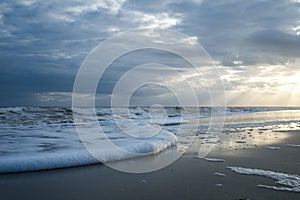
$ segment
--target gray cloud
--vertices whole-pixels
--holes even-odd
[[[227,76],[225,84],[230,91],[237,91],[253,87],[259,89],[279,87],[282,83],[278,82],[271,84],[266,80],[249,83],[250,77],[287,77],[292,76],[300,71],[299,64],[300,41],[299,2],[290,0],[265,0],[261,1],[225,0],[209,1],[191,0],[187,1],[179,0],[146,1],[130,0],[104,0],[84,1],[74,0],[65,2],[57,0],[45,1],[40,0],[10,1],[0,2],[0,82],[1,98],[0,105],[46,105],[47,101],[41,101],[36,94],[58,93],[62,95],[66,92],[71,92],[76,72],[86,55],[100,42],[116,33],[141,27],[168,28],[180,31],[190,36],[194,36],[205,48],[212,57],[222,66],[222,73]],[[109,94],[116,80],[123,72],[120,67],[141,63],[148,62],[147,54],[140,54],[135,61],[130,62],[123,57],[116,65],[120,66],[108,72],[101,84],[103,88],[99,89],[98,93]],[[185,65],[169,55],[156,54],[153,52],[150,57],[170,65]],[[57,102],[61,105],[64,98],[57,97]],[[51,98],[51,104],[55,104],[56,99]],[[273,72],[268,72],[267,68],[272,68]]]
[[[260,53],[264,52],[268,52],[270,54],[276,54],[276,56],[281,56],[286,58],[293,57],[297,57],[299,56],[300,48],[300,37],[296,35],[287,33],[277,30],[264,30],[266,31],[261,31],[257,32],[250,36],[249,41],[248,39],[249,44],[252,44],[252,48],[255,48],[255,50],[260,52]]]

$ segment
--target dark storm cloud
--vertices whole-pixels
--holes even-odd
[[[254,65],[283,65],[290,63],[286,67],[291,75],[299,70],[300,35],[299,12],[299,2],[292,0],[265,0],[261,1],[225,0],[207,1],[197,0],[166,0],[158,1],[121,0],[67,1],[53,0],[49,1],[35,0],[26,0],[24,1],[1,1],[0,6],[0,105],[38,105],[40,100],[38,94],[43,94],[43,98],[49,93],[51,97],[51,103],[55,103],[54,94],[65,95],[69,101],[76,72],[84,58],[98,43],[118,32],[142,27],[163,28],[171,28],[197,38],[199,43],[203,45],[211,56],[222,65],[231,70],[244,71],[243,75],[257,75]],[[107,74],[101,92],[108,94],[112,89],[115,78],[120,76],[119,70]],[[234,86],[244,83],[246,77],[241,76],[239,80],[234,80]],[[43,106],[47,104],[47,98],[44,98]],[[262,82],[256,87],[265,87]],[[141,54],[138,59],[146,59]],[[123,61],[123,65],[133,64]],[[61,103],[65,98],[58,98]],[[171,60],[170,55],[164,58]],[[245,69],[241,65],[251,67]]]

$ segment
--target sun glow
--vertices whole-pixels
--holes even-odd
[[[290,79],[286,81],[290,86],[290,87],[289,91],[285,91],[289,93],[287,96],[286,95],[288,101],[288,105],[286,106],[292,106],[299,105],[300,97],[300,73],[298,73],[288,78]]]
[[[291,77],[291,84],[295,85],[294,86],[294,92],[299,92],[300,94],[300,73],[297,74]]]

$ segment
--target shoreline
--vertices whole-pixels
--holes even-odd
[[[203,159],[194,159],[195,152],[190,152],[186,153],[172,164],[162,169],[149,173],[133,174],[121,172],[110,168],[102,164],[31,172],[0,174],[0,196],[4,199],[18,199],[22,198],[29,199],[127,199],[164,199],[168,198],[173,199],[298,199],[300,194],[295,192],[277,191],[270,189],[257,187],[261,184],[278,186],[273,179],[261,176],[253,175],[245,175],[236,173],[227,168],[228,166],[267,170],[289,174],[300,174],[300,157],[299,159],[300,148],[286,145],[289,144],[300,144],[300,131],[291,131],[277,132],[273,131],[266,134],[253,133],[251,138],[244,138],[245,143],[239,143],[237,139],[243,138],[247,133],[224,134],[230,136],[222,139],[208,155],[207,157],[211,158],[224,159],[224,162],[214,162]],[[260,140],[274,139],[268,143],[262,144],[252,144],[252,138],[261,136]],[[278,149],[270,149],[269,147],[281,147]]]

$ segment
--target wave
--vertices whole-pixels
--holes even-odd
[[[97,108],[95,112],[98,119],[98,122],[106,136],[105,138],[95,138],[95,145],[99,145],[99,141],[108,139],[115,145],[119,147],[123,150],[121,154],[111,149],[102,148],[102,154],[100,160],[96,159],[87,151],[77,133],[75,124],[73,118],[74,113],[83,117],[80,125],[89,127],[90,121],[90,114],[84,109],[57,108],[25,107],[15,107],[13,108],[0,108],[0,173],[31,171],[58,168],[92,164],[111,161],[126,159],[138,156],[145,156],[159,153],[174,145],[179,144],[177,133],[179,126],[183,124],[182,128],[180,138],[194,136],[195,132],[200,133],[205,133],[209,125],[210,117],[219,117],[211,115],[213,108],[206,107],[200,108],[189,108],[184,110],[176,108],[167,108],[163,111],[159,109],[141,108],[130,108],[128,113],[121,109],[113,116],[110,108]],[[300,116],[300,110],[298,109],[266,108],[227,108],[231,114],[227,116],[223,132],[228,133],[232,133],[240,127],[259,127],[284,123],[299,122]],[[145,126],[149,125],[161,127],[161,131],[154,136],[142,138],[134,137],[135,132],[132,136],[124,133],[116,123],[114,117],[119,119],[123,120],[122,127],[128,130],[134,131],[135,130],[130,123],[126,123],[126,120],[130,119],[138,126]],[[195,122],[200,122],[200,126]]]
[[[0,110],[0,127],[27,126],[41,125],[60,124],[70,124],[74,123],[73,116],[74,113],[80,114],[86,120],[83,122],[88,122],[90,119],[89,112],[86,112],[86,109],[73,109],[69,107],[63,108],[65,107],[2,107]],[[177,107],[167,107],[165,108],[167,116],[162,117],[174,118],[195,119],[200,118],[204,118],[215,117],[219,115],[218,108],[210,107],[202,107],[196,108],[194,107],[182,109],[178,109]],[[295,110],[299,112],[300,108],[272,107],[228,107],[226,111],[227,116],[251,113],[263,112],[282,111],[291,111]],[[150,108],[146,107],[141,108],[139,107],[134,107],[129,109],[129,113],[127,113],[127,116],[121,116],[133,119],[150,119]],[[95,108],[95,113],[99,121],[109,121],[113,120],[111,108],[101,107]],[[158,116],[162,114],[160,109],[154,110]],[[125,112],[119,112],[123,114]]]

